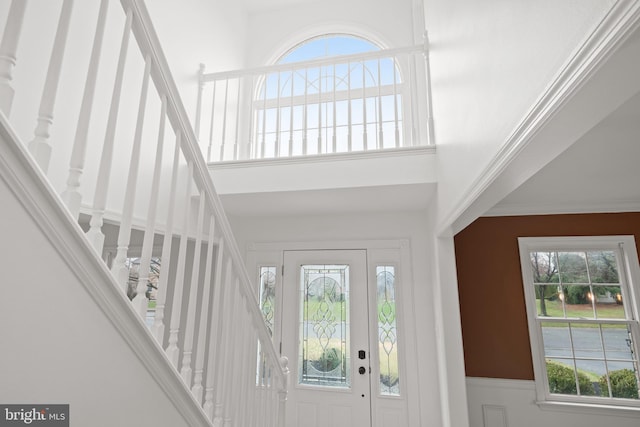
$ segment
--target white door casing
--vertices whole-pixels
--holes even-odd
[[[366,338],[369,349],[366,362],[370,369],[370,422],[362,425],[380,427],[390,425],[401,427],[420,425],[419,400],[419,389],[417,385],[418,358],[416,350],[410,247],[407,240],[382,240],[378,241],[251,243],[247,254],[247,265],[257,273],[256,293],[261,305],[265,304],[263,297],[268,294],[273,301],[266,303],[271,311],[267,323],[272,331],[274,342],[289,359],[291,377],[287,402],[287,426],[306,426],[343,425],[338,421],[322,422],[322,414],[311,414],[309,407],[305,407],[307,421],[298,422],[291,413],[291,408],[294,404],[298,376],[296,356],[291,356],[287,347],[294,348],[298,342],[297,332],[293,332],[293,341],[287,337],[286,322],[295,324],[299,319],[289,320],[297,312],[298,304],[294,300],[293,314],[287,314],[283,307],[291,309],[290,301],[293,297],[284,295],[285,283],[293,280],[295,289],[299,284],[299,266],[285,267],[285,254],[304,253],[347,253],[356,248],[365,255],[366,277],[368,292],[363,293],[360,309],[368,305],[368,331],[361,335]],[[384,369],[389,359],[384,350],[389,348],[381,334],[383,325],[379,323],[380,307],[380,269],[383,265],[385,270],[390,267],[395,276],[395,299],[397,314],[395,321],[397,360],[395,368],[400,381],[394,385],[391,392],[384,383]],[[337,417],[344,412],[352,405],[342,398],[340,410],[333,411],[332,417],[345,420],[347,416]],[[261,282],[270,276],[270,292],[262,294],[261,289],[268,286]],[[307,260],[309,265],[319,265],[322,258]],[[330,388],[320,394],[332,394],[345,395]],[[350,360],[359,361],[356,354],[350,353]],[[350,347],[350,351],[357,352],[358,348]],[[358,426],[347,421],[344,425]],[[353,370],[363,365],[353,365]],[[324,415],[329,411],[321,410]]]

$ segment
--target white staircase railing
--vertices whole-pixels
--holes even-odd
[[[200,69],[198,101],[195,128],[205,159],[210,162],[315,155],[400,148],[434,144],[429,82],[429,67],[426,44],[314,60],[279,64],[257,68],[205,74],[203,64]]]
[[[98,255],[106,259],[117,282],[132,298],[133,308],[151,324],[151,331],[167,355],[167,369],[174,369],[214,425],[283,426],[288,377],[287,359],[280,359],[264,324],[252,283],[213,185],[143,0],[121,0],[125,18],[109,12],[110,0],[92,1],[94,16],[75,17],[84,22],[98,20],[91,30],[92,47],[84,55],[88,64],[81,96],[59,91],[66,82],[77,80],[77,75],[65,75],[78,69],[83,60],[65,67],[64,57],[79,58],[79,52],[67,51],[68,42],[82,36],[67,37],[73,27],[74,0],[63,0],[43,87],[29,77],[39,75],[27,67],[21,68],[22,55],[41,55],[48,41],[47,34],[23,34],[23,21],[52,5],[46,1],[29,11],[26,0],[13,0],[8,10],[0,48],[0,110],[12,120],[20,121],[24,112],[13,109],[15,102],[33,93],[33,88],[42,87],[34,135],[21,135],[39,165],[59,191],[72,216],[84,224],[90,216],[87,235]],[[112,60],[116,64],[112,73],[104,46],[112,30],[119,29],[120,46]],[[117,251],[113,260],[105,255],[106,223],[117,229]],[[54,121],[54,112],[65,119],[67,110],[78,111],[77,122]],[[138,280],[132,280],[129,263],[132,257],[139,258]],[[152,259],[161,264],[158,281],[149,274]],[[22,40],[40,45],[41,49],[20,48]],[[144,235],[140,248],[134,248],[133,235]],[[64,184],[55,176],[65,170],[69,170]],[[113,89],[106,101],[101,90],[107,86]],[[75,136],[67,140],[60,137],[70,128]],[[28,84],[15,84],[17,75]],[[130,83],[142,81],[133,91]],[[136,49],[129,49],[132,35]],[[86,1],[75,7],[89,8]],[[129,105],[138,105],[136,110],[128,111]]]

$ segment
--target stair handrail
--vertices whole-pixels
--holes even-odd
[[[177,87],[169,70],[168,63],[161,48],[159,39],[151,22],[150,16],[143,0],[120,0],[125,12],[130,9],[133,13],[132,31],[140,49],[151,58],[151,77],[160,95],[166,96],[167,104],[167,115],[174,130],[181,133],[183,137],[182,144],[183,154],[188,161],[193,162],[193,176],[204,192],[218,221],[218,225],[224,239],[244,296],[250,301],[249,312],[252,317],[252,323],[257,330],[262,349],[273,363],[278,392],[286,395],[288,384],[288,376],[287,361],[279,356],[262,316],[257,298],[253,291],[250,278],[220,199],[215,189],[202,154],[198,145],[196,136],[180,97]]]
[[[414,54],[419,53],[426,54],[426,48],[424,44],[417,44],[394,48],[382,49],[368,52],[334,56],[327,58],[321,58],[295,62],[279,63],[271,65],[217,72],[203,73],[201,76],[201,82],[209,82],[221,79],[235,78],[255,74],[266,74],[281,71],[288,71],[299,68],[309,68],[337,64],[335,65],[372,59],[382,59],[392,57],[403,54]]]

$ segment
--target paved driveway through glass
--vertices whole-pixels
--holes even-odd
[[[579,368],[601,375],[605,373],[605,366],[603,362],[606,356],[609,371],[620,369],[629,368],[629,361],[633,361],[633,356],[628,335],[627,328],[603,329],[601,334],[600,328],[572,327],[570,336],[568,327],[542,327],[544,343],[545,357],[550,358],[569,358],[566,364],[572,364],[570,358],[579,359]],[[574,354],[572,354],[571,345],[571,338],[573,342]]]

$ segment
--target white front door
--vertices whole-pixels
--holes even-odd
[[[371,365],[375,366],[370,359],[367,282],[367,259],[365,250],[324,250],[320,251],[285,251],[284,258],[282,328],[282,354],[288,357],[290,362],[291,378],[287,406],[287,427],[371,427]]]

